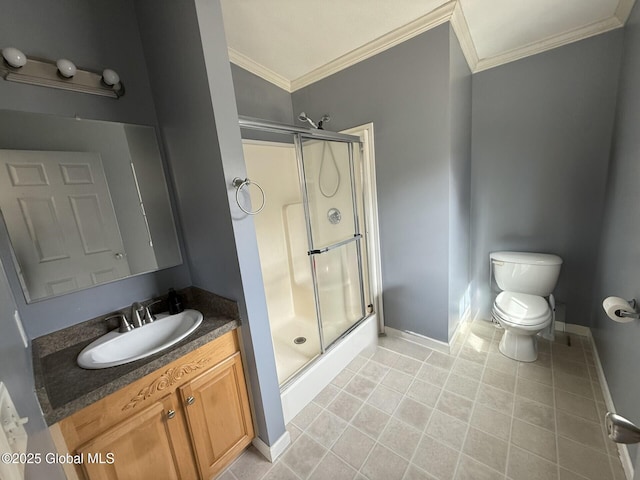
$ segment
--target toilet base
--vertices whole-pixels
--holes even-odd
[[[507,357],[517,361],[526,362],[533,362],[538,358],[537,339],[536,335],[526,334],[517,334],[506,328],[499,344],[499,351]]]

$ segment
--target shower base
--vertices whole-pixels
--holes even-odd
[[[294,316],[285,320],[281,320],[276,327],[272,327],[272,334],[279,384],[282,385],[290,378],[320,354],[319,334],[316,320],[308,317]],[[324,328],[325,343],[330,343],[353,325],[347,321],[327,322]]]
[[[300,373],[288,382],[281,392],[284,419],[286,424],[298,413],[323,389],[332,381],[334,377],[360,353],[367,348],[374,348],[377,343],[378,331],[378,320],[376,315],[372,315],[364,320],[347,335],[336,342],[322,355],[312,355],[318,357]],[[316,330],[315,334],[317,339],[317,325],[312,323]],[[320,351],[318,346],[314,353]],[[292,338],[288,341],[292,344]],[[298,371],[303,368],[299,366]],[[314,357],[309,357],[308,361]]]
[[[272,328],[272,334],[279,384],[283,384],[289,378],[306,365],[315,357],[320,353],[317,322],[313,319],[300,316],[296,316],[280,321],[278,325]],[[305,338],[306,341],[299,343],[295,343],[298,338]]]

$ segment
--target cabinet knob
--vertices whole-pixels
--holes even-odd
[[[169,419],[173,419],[175,416],[176,412],[173,410],[168,410],[167,414],[167,418]]]
[[[192,396],[188,396],[186,400],[187,405],[191,405],[194,404],[195,400],[196,399]]]

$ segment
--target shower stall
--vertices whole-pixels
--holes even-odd
[[[365,185],[360,137],[316,129],[295,127],[241,116],[240,123],[243,134],[243,146],[248,179],[236,179],[236,199],[240,207],[254,218],[279,382],[283,389],[292,382],[310,365],[374,313],[374,304],[371,300],[365,204]]]

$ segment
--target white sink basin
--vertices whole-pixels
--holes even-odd
[[[199,326],[203,319],[203,315],[195,310],[186,310],[176,315],[158,314],[155,321],[124,333],[114,330],[97,339],[82,350],[77,358],[77,362],[80,367],[87,369],[100,369],[120,365],[144,358],[161,351],[175,344],[189,335]]]

